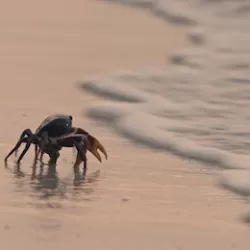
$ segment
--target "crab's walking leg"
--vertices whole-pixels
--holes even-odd
[[[44,151],[40,149],[39,150],[38,155],[40,152],[40,158],[39,159],[40,163],[43,163],[43,159]]]
[[[36,164],[38,157],[40,151],[39,150],[38,145],[35,145],[35,153],[34,164]]]
[[[87,159],[86,155],[87,151],[87,141],[86,137],[82,137],[82,141],[80,142],[75,142],[74,144],[76,148],[78,153],[77,152],[77,157],[75,165],[80,163],[83,162],[83,169],[85,173],[87,169]]]
[[[22,159],[30,147],[33,139],[33,137],[32,135],[29,139],[28,137],[28,141],[25,147],[25,148],[19,157],[17,161],[17,164],[19,164]]]
[[[81,154],[78,152],[77,151],[77,155],[76,160],[73,167],[74,169],[74,173],[78,175],[79,175],[79,167],[82,162],[83,162],[84,165],[83,170],[83,176],[87,175],[86,174],[87,168],[87,164],[86,164],[87,162],[82,160]]]
[[[26,136],[30,137],[31,136],[33,135],[32,131],[29,129],[25,129],[22,133],[20,137],[18,142],[19,142]],[[16,149],[15,152],[15,157],[17,157],[18,149]]]
[[[27,137],[23,137],[25,138],[20,139],[13,149],[9,152],[9,154],[5,157],[4,161],[5,161],[6,164],[8,159],[19,147],[20,147],[22,143],[27,143],[28,142],[28,138]]]
[[[82,163],[82,159],[79,153],[77,153],[76,161],[75,162],[73,168],[74,166],[74,169],[78,168],[81,163]]]
[[[50,158],[49,162],[49,166],[55,166],[60,155],[59,151],[54,151],[50,153],[49,154]]]
[[[43,163],[43,160],[44,150],[46,146],[47,143],[48,145],[49,141],[48,133],[47,131],[45,132],[41,135],[41,138],[39,144],[39,148],[36,152],[36,155],[37,159],[40,153],[40,160],[39,158],[40,163]]]

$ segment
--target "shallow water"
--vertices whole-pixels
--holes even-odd
[[[111,1],[112,2],[131,5],[148,11],[152,14],[178,25],[186,25],[190,28],[186,35],[194,45],[192,49],[174,52],[171,57],[165,59],[172,65],[165,72],[152,68],[143,69],[133,72],[118,72],[103,77],[84,79],[80,84],[81,88],[109,100],[89,108],[88,113],[90,117],[111,123],[113,128],[120,134],[149,147],[169,151],[183,157],[192,158],[227,169],[247,169],[247,172],[237,171],[224,171],[221,181],[222,185],[246,196],[250,195],[250,179],[248,179],[250,140],[250,119],[249,112],[250,87],[249,58],[250,26],[249,21],[250,3],[246,1],[180,1],[130,1]]]
[[[66,164],[63,161],[58,164],[57,167],[40,164],[39,162],[35,165],[29,166],[26,161],[32,157],[29,157],[22,166],[18,167],[11,158],[3,170],[2,174],[4,174],[4,192],[10,193],[12,195],[11,199],[3,195],[6,200],[2,202],[4,206],[16,207],[34,209],[44,209],[48,208],[63,209],[65,213],[70,209],[78,209],[89,201],[94,201],[95,197],[95,182],[98,183],[100,176],[100,170],[90,171],[87,176],[84,176],[80,167],[75,173],[71,167],[66,167],[71,164]]]
[[[198,52],[178,52],[170,61],[175,67],[163,72],[156,69],[143,69],[139,72],[123,72],[86,82],[83,87],[106,98],[107,105],[93,97],[77,91],[70,83],[85,74],[120,68],[134,68],[141,64],[146,65],[144,59],[156,64],[159,59],[154,50],[150,51],[150,55],[141,59],[142,51],[136,55],[141,40],[134,45],[129,32],[119,28],[125,26],[127,15],[135,22],[141,10],[132,12],[137,16],[131,17],[128,10],[113,31],[114,18],[106,19],[105,13],[114,13],[125,8],[110,8],[107,4],[99,5],[94,1],[77,1],[63,5],[58,1],[42,3],[38,8],[32,1],[28,0],[21,3],[15,10],[10,3],[8,12],[4,9],[1,16],[5,34],[1,48],[4,55],[3,60],[2,81],[4,87],[1,92],[2,116],[6,118],[1,124],[1,148],[0,152],[2,160],[23,128],[29,127],[33,130],[44,116],[56,112],[70,112],[78,125],[83,127],[98,136],[108,150],[109,159],[101,164],[89,156],[89,170],[85,179],[75,178],[72,168],[74,157],[71,150],[63,151],[55,173],[45,166],[42,174],[37,164],[36,175],[31,165],[33,158],[33,150],[29,151],[22,163],[20,172],[15,169],[14,158],[10,157],[8,169],[0,168],[1,180],[0,186],[1,236],[1,244],[9,249],[70,249],[68,248],[149,250],[156,249],[201,249],[205,250],[238,248],[243,250],[249,248],[249,231],[239,221],[239,217],[244,210],[242,204],[228,200],[227,193],[211,185],[216,178],[217,168],[213,171],[162,153],[152,149],[160,149],[167,153],[172,152],[182,156],[217,161],[225,167],[235,167],[238,163],[238,155],[228,151],[215,151],[214,147],[208,152],[206,145],[215,145],[213,141],[209,142],[209,133],[214,133],[212,125],[216,124],[216,116],[210,120],[202,112],[195,101],[189,105],[190,95],[198,98],[201,93],[192,91],[190,81],[195,90],[199,87],[197,74],[202,81],[205,77],[200,73],[206,69],[211,59],[206,51],[207,45],[203,44]],[[157,1],[159,7],[144,3],[144,8],[151,8],[154,14],[161,18],[173,21],[177,24],[187,24],[191,27],[198,22],[185,17],[186,7],[181,7],[184,2],[173,1],[167,14],[162,10],[163,2]],[[199,44],[210,36],[198,35],[203,31],[209,32],[208,19],[204,17],[203,11],[199,13],[205,28],[191,29],[187,35]],[[232,169],[224,181],[235,180],[234,186],[245,187],[248,182],[241,181],[247,176]],[[93,118],[102,118],[112,124],[98,127],[96,120],[92,123],[78,111],[83,107],[89,107],[88,114]],[[187,114],[196,115],[196,123],[206,126],[198,131]],[[136,53],[135,58],[120,58],[119,52],[125,48],[125,53]],[[115,49],[110,41],[115,40],[118,32],[124,34]],[[129,140],[118,138],[108,130],[113,128]],[[144,21],[151,18],[141,16],[138,20],[137,27]],[[158,44],[153,38],[145,48],[152,48],[151,43]],[[151,30],[152,34],[158,34],[157,29],[153,24]],[[138,144],[150,146],[150,151],[145,147],[137,147]],[[67,13],[58,11],[60,5]],[[137,143],[135,148],[131,143],[131,139]],[[137,35],[147,37],[146,32]],[[16,20],[10,19],[14,12]],[[193,4],[191,13],[195,13],[195,9]],[[136,28],[131,34],[138,33]],[[222,143],[218,149],[223,150]],[[115,15],[119,20],[120,14]]]
[[[85,178],[80,175],[75,176],[72,168],[74,157],[71,150],[63,150],[56,169],[50,169],[45,165],[42,172],[39,164],[34,169],[30,164],[33,158],[33,150],[29,151],[22,162],[21,171],[17,171],[14,162],[15,158],[11,157],[7,168],[0,168],[0,173],[3,177],[0,186],[1,193],[0,198],[2,234],[1,241],[11,249],[20,248],[29,248],[44,249],[44,247],[52,247],[56,249],[67,249],[71,246],[78,247],[82,245],[91,249],[99,249],[103,246],[108,249],[135,249],[141,248],[151,250],[156,245],[163,250],[167,245],[174,249],[182,248],[191,249],[203,247],[204,241],[209,242],[205,249],[237,246],[241,249],[247,249],[248,232],[236,222],[232,215],[239,211],[240,207],[232,203],[223,214],[220,213],[221,205],[227,195],[211,187],[211,181],[214,177],[210,170],[200,170],[191,164],[189,169],[180,161],[171,161],[163,154],[157,152],[153,154],[150,150],[134,147],[127,141],[116,139],[106,130],[102,131],[106,135],[105,144],[108,148],[112,146],[112,151],[109,155],[109,160],[100,164],[89,155],[89,169]],[[234,236],[229,240],[223,230],[219,233],[214,233],[214,228],[227,228],[227,232]],[[14,236],[17,240],[12,240]]]

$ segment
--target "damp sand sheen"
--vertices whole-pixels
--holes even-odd
[[[68,3],[44,1],[41,3],[25,0],[21,2],[11,0],[1,8],[0,25],[2,33],[0,47],[2,64],[0,101],[2,118],[0,151],[3,158],[15,143],[22,130],[29,127],[33,132],[44,117],[57,112],[70,113],[74,118],[74,124],[83,128],[95,135],[105,146],[110,158],[101,164],[89,154],[89,168],[85,185],[75,185],[72,168],[74,157],[71,150],[63,150],[58,165],[57,178],[46,179],[46,166],[39,179],[40,170],[38,165],[35,176],[31,167],[34,152],[31,148],[23,160],[20,173],[14,172],[14,157],[10,158],[8,169],[2,167],[0,184],[1,242],[2,247],[10,249],[67,249],[71,248],[104,249],[128,249],[132,250],[171,249],[249,249],[249,230],[239,219],[239,215],[248,212],[247,207],[214,185],[216,176],[213,170],[189,161],[180,159],[161,150],[155,150],[132,143],[128,138],[118,136],[119,124],[123,123],[123,129],[130,125],[131,120],[126,120],[126,112],[139,111],[141,106],[133,106],[137,97],[141,103],[149,97],[134,91],[135,84],[144,82],[147,73],[139,69],[152,68],[163,71],[171,70],[166,58],[172,53],[193,46],[185,37],[186,28],[177,27],[140,9],[98,1],[74,0]],[[133,75],[134,86],[126,88],[127,99],[115,104],[116,111],[112,100],[105,100],[92,92],[106,93],[123,91],[125,98],[124,81],[129,79],[126,72],[140,72]],[[159,112],[158,99],[154,96],[152,87],[150,99],[147,109],[153,113]],[[91,118],[95,118],[106,113],[110,120],[115,119],[122,114],[124,118],[108,125]],[[110,90],[108,84],[113,81],[115,87]]]

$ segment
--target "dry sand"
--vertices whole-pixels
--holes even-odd
[[[166,54],[189,45],[184,38],[184,31],[173,27],[140,11],[98,2],[85,0],[68,2],[60,1],[36,1],[26,0],[6,2],[0,11],[1,94],[0,103],[2,119],[0,130],[2,159],[16,141],[19,134],[27,126],[33,130],[45,116],[56,112],[71,113],[74,117],[74,124],[84,128],[99,138],[107,148],[110,159],[100,164],[89,154],[88,184],[73,186],[72,150],[63,150],[58,166],[58,182],[46,180],[46,176],[40,181],[31,179],[33,149],[24,158],[22,166],[23,176],[16,174],[13,166],[14,158],[10,158],[10,168],[1,170],[0,198],[1,226],[1,246],[7,249],[67,249],[74,247],[93,249],[198,249],[249,249],[249,229],[240,223],[238,216],[246,208],[241,204],[228,198],[225,192],[212,186],[214,175],[207,170],[200,170],[197,166],[164,154],[137,148],[125,140],[118,138],[106,128],[101,127],[82,116],[81,111],[97,98],[78,91],[74,86],[74,82],[90,74],[97,74],[113,72],[117,70],[142,68],[146,66],[165,67]],[[45,184],[56,188],[46,191]]]

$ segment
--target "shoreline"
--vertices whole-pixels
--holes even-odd
[[[104,3],[88,1],[77,1],[64,5],[67,15],[57,11],[60,2],[45,1],[40,9],[33,6],[31,0],[25,0],[15,14],[16,23],[9,24],[8,32],[0,47],[6,59],[0,81],[5,84],[0,98],[2,115],[9,121],[1,124],[1,143],[0,152],[3,158],[10,145],[14,144],[20,132],[28,126],[33,130],[44,116],[57,112],[70,113],[74,118],[74,126],[80,126],[93,134],[104,144],[108,151],[109,159],[100,164],[89,154],[89,165],[88,176],[94,175],[85,186],[74,186],[71,164],[73,158],[71,150],[62,150],[58,168],[58,186],[50,192],[54,194],[50,196],[40,188],[45,184],[40,180],[30,181],[31,169],[29,165],[33,155],[33,150],[29,151],[22,164],[22,168],[26,175],[22,178],[18,177],[2,168],[0,209],[2,213],[3,227],[8,226],[0,240],[10,249],[15,249],[22,244],[27,250],[35,248],[39,250],[49,246],[61,250],[82,245],[91,249],[139,249],[150,250],[154,248],[166,250],[166,246],[172,249],[227,249],[235,245],[242,250],[249,248],[248,228],[238,221],[239,211],[245,211],[245,206],[229,198],[224,191],[212,185],[214,179],[205,173],[201,174],[200,168],[196,164],[186,167],[187,163],[173,156],[132,145],[128,140],[119,137],[106,127],[82,115],[91,105],[102,101],[100,98],[78,90],[73,84],[82,77],[90,75],[112,73],[119,69],[130,70],[152,66],[167,69],[166,56],[188,45],[184,29],[175,27],[145,13]],[[2,11],[3,17],[8,17],[12,8],[11,4],[7,11]],[[95,176],[95,170],[100,170],[100,175]],[[28,22],[33,19],[32,25]]]

